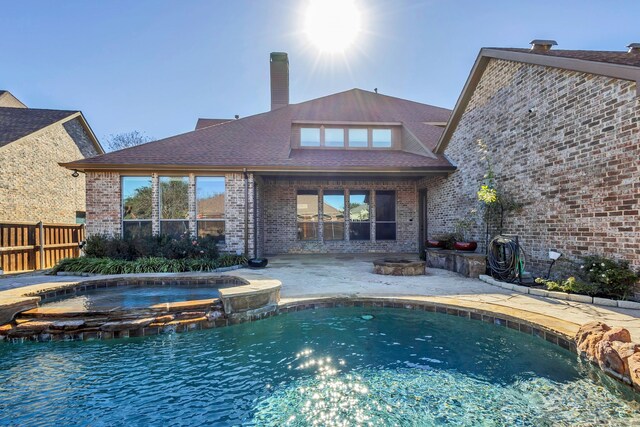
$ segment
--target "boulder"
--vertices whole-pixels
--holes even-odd
[[[590,322],[581,326],[575,337],[577,348],[580,354],[592,362],[597,363],[596,354],[596,348],[598,344],[603,338],[605,333],[612,328],[601,322]]]
[[[618,341],[627,343],[631,342],[631,336],[628,330],[620,327],[615,327],[605,332],[602,338],[603,340],[612,341]]]
[[[640,352],[637,352],[631,356],[627,359],[629,370],[629,376],[632,384],[635,390],[640,392]]]
[[[627,375],[627,368],[626,364],[618,353],[614,348],[611,341],[603,339],[597,343],[595,357],[597,363],[604,372],[620,380],[624,380]]]
[[[85,322],[82,318],[77,320],[62,320],[54,321],[50,327],[51,330],[76,330],[84,326],[85,326]]]

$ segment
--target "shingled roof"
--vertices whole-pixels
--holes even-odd
[[[4,146],[32,133],[49,126],[63,119],[80,112],[76,111],[56,110],[22,108],[0,107],[0,147]]]
[[[546,56],[567,58],[597,62],[640,67],[640,54],[634,53],[629,53],[625,51],[601,51],[579,50],[561,50],[553,49],[545,51],[520,48],[487,48],[492,49],[533,54]]]
[[[346,122],[363,123],[401,123],[428,149],[434,147],[443,129],[430,124],[446,122],[450,114],[450,110],[401,99],[359,89],[354,89],[298,104],[293,104],[272,111],[219,124],[161,140],[64,165],[74,169],[107,169],[198,168],[252,168],[256,170],[366,170],[370,171],[435,170],[454,170],[453,166],[442,156],[414,154],[397,150],[328,150],[291,149],[292,123]]]

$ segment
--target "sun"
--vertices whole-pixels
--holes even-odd
[[[330,53],[338,53],[344,51],[355,42],[361,29],[361,14],[354,0],[310,0],[305,15],[304,30],[310,40],[320,51]]]

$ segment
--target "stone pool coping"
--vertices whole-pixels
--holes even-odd
[[[556,291],[549,291],[545,289],[534,288],[496,280],[490,276],[486,275],[480,275],[479,279],[487,284],[520,293],[543,297],[565,300],[608,307],[615,307],[636,310],[640,310],[640,303],[632,301],[607,299],[607,298],[592,297],[587,295],[573,294]]]

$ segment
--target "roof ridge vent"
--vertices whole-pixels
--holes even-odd
[[[551,50],[552,46],[556,46],[557,44],[558,43],[554,40],[549,40],[535,39],[530,42],[532,52],[533,51],[547,51]]]
[[[633,54],[640,54],[640,43],[629,43],[631,44],[627,45],[628,51],[628,53]]]

